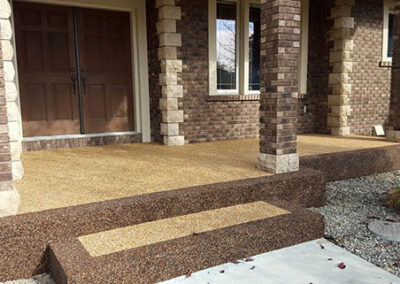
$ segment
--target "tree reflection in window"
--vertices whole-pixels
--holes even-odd
[[[217,5],[217,90],[237,90],[237,73],[236,69],[237,64],[236,35],[236,17],[237,13],[236,8],[236,3],[218,2]]]

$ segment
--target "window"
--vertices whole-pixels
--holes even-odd
[[[222,94],[233,95],[245,95],[251,93],[259,93],[260,87],[260,58],[261,10],[259,4],[261,0],[209,0],[209,32],[210,90],[210,95],[218,95]]]
[[[249,17],[249,78],[249,91],[260,91],[260,54],[261,32],[261,11],[260,7],[250,6]]]
[[[392,60],[393,52],[393,36],[394,14],[394,8],[395,2],[392,0],[385,0],[384,3],[384,23],[383,40],[382,57],[382,61],[390,61]]]
[[[261,17],[261,11],[260,0],[209,0],[209,85],[210,95],[239,95],[260,94],[260,75]],[[306,93],[307,89],[308,34],[308,0],[303,0],[302,11],[301,63],[299,61],[299,84],[300,92]]]
[[[231,2],[218,2],[217,5],[217,90],[236,90],[237,88],[237,33],[236,31],[237,27],[236,23],[237,13],[237,8],[235,3]]]
[[[390,13],[389,15],[389,19],[388,36],[388,45],[387,56],[388,58],[392,58],[393,56],[393,31],[394,17],[393,13]]]

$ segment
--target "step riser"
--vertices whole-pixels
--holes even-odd
[[[59,284],[110,283],[154,283],[184,275],[190,270],[197,271],[240,259],[320,238],[324,236],[324,225],[322,216],[306,211],[302,211],[244,224],[160,243],[95,258],[89,256],[85,249],[78,240],[56,243],[50,246],[52,256],[50,260],[50,272]]]
[[[48,263],[48,258],[45,252],[49,242],[71,238],[76,238],[80,236],[151,221],[223,207],[250,202],[266,200],[276,197],[296,202],[305,207],[323,205],[325,200],[325,188],[326,184],[324,176],[315,170],[302,170],[296,173],[219,184],[209,185],[130,198],[49,211],[0,219],[0,281],[29,278],[33,275],[44,273]]]

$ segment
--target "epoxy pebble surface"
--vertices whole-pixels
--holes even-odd
[[[22,159],[25,170],[24,178],[15,184],[21,196],[20,214],[92,203],[188,187],[253,178],[262,177],[270,174],[256,168],[257,157],[259,150],[259,143],[258,139],[251,139],[186,145],[182,147],[167,147],[157,144],[138,144],[85,148],[63,149],[52,151],[24,152]],[[320,135],[300,135],[298,139],[299,153],[301,157],[323,154],[375,148],[397,145],[380,138],[356,136],[342,138]]]
[[[375,219],[385,220],[400,221],[400,214],[383,206],[383,200],[393,187],[400,186],[400,171],[395,172],[387,173],[355,179],[329,183],[327,188],[328,194],[328,201],[325,207],[312,210],[323,214],[326,218],[326,238],[338,245],[383,269],[400,277],[400,242],[392,242],[381,239],[368,230],[367,224]],[[48,276],[44,275],[34,279],[6,282],[6,284],[54,284]]]

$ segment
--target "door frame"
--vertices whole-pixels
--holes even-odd
[[[21,2],[36,3],[77,7],[119,11],[129,12],[131,20],[131,49],[133,94],[135,125],[135,132],[142,134],[142,142],[151,142],[150,115],[149,84],[148,73],[147,40],[146,15],[145,0],[115,0],[111,1],[107,0],[17,0]],[[17,59],[15,55],[15,66],[17,66]],[[14,38],[14,47],[15,45],[15,36]],[[18,87],[18,78],[16,81]],[[16,0],[11,1],[16,3]]]

